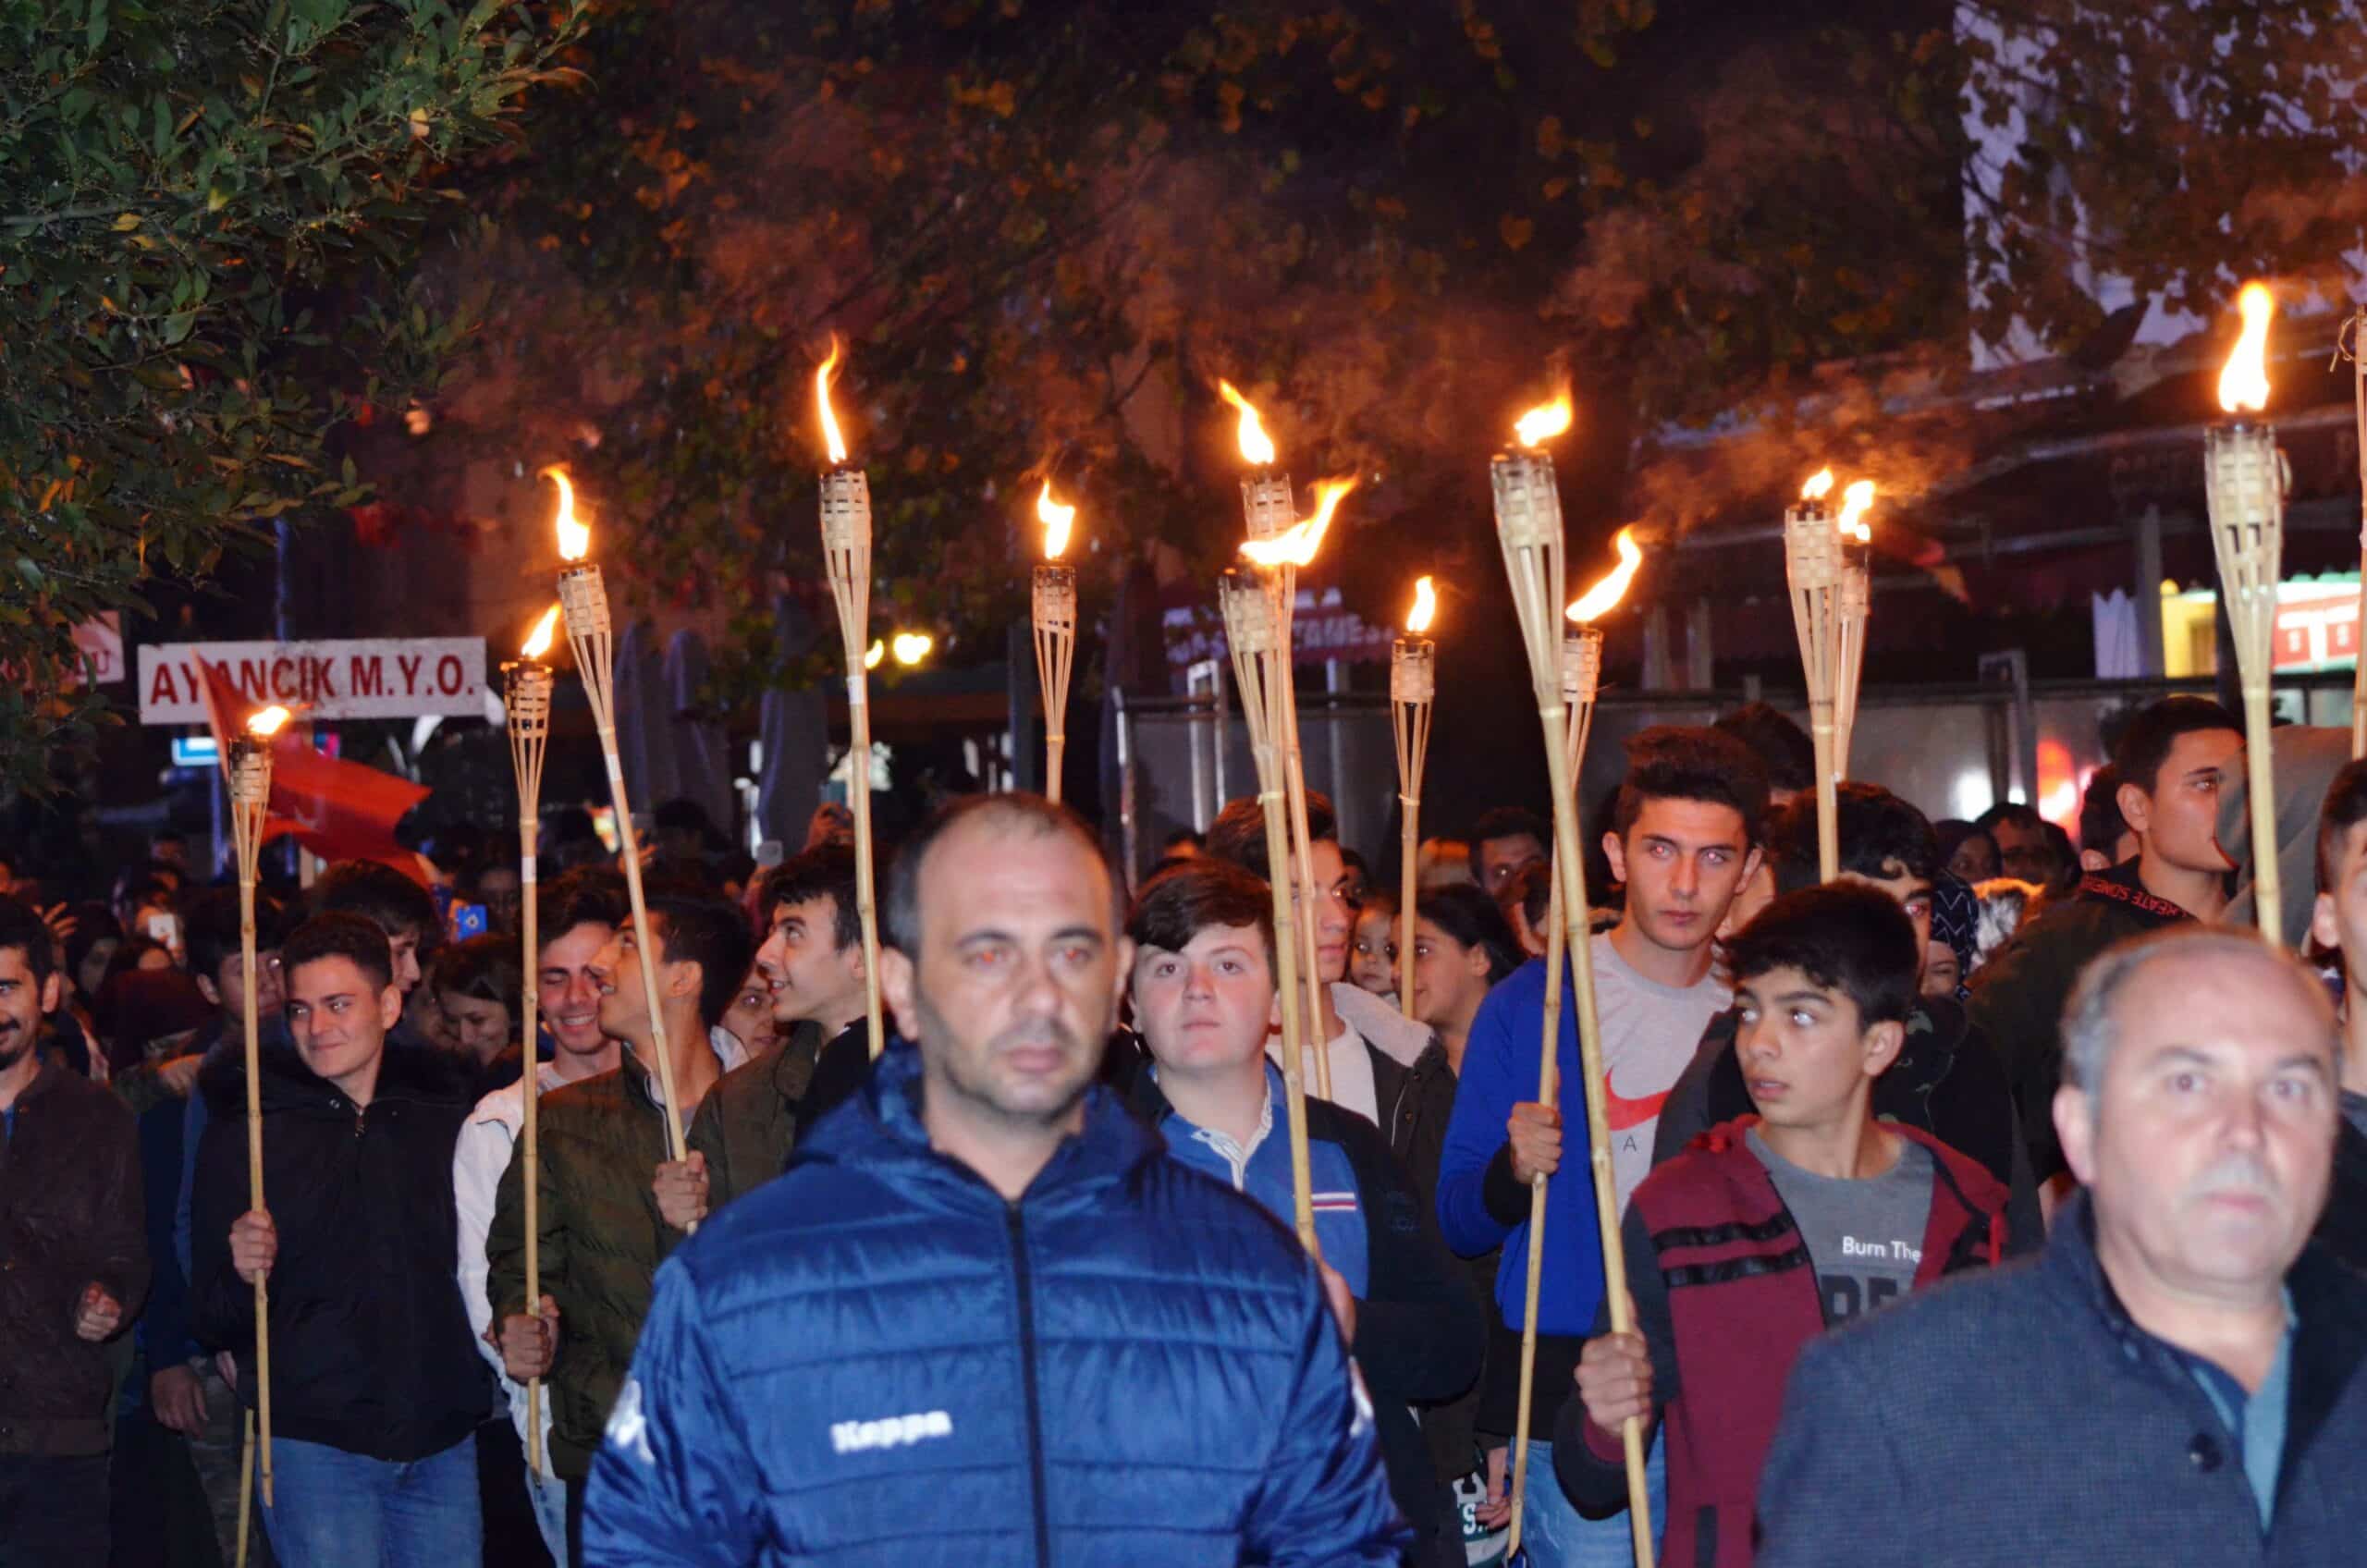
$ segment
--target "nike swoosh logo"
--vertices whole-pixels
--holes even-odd
[[[1604,1078],[1607,1126],[1613,1132],[1628,1130],[1659,1117],[1671,1091],[1633,1099],[1621,1096],[1611,1082],[1611,1074],[1607,1070]]]

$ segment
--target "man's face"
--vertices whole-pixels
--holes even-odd
[[[599,1025],[603,1033],[622,1039],[643,1040],[652,1035],[651,1009],[643,983],[639,953],[640,936],[629,918],[593,959],[590,969],[600,993],[598,1006]],[[665,949],[663,923],[654,915],[650,919],[652,967],[662,991],[673,991],[674,985]]]
[[[489,1060],[508,1048],[512,1021],[508,1007],[501,1002],[444,990],[437,996],[446,1035],[454,1048],[482,1060]]]
[[[1316,886],[1320,891],[1313,914],[1318,973],[1325,984],[1339,982],[1346,977],[1357,910],[1352,881],[1336,842],[1327,840],[1312,843],[1310,856]],[[1291,869],[1277,865],[1278,875],[1292,876]],[[1298,887],[1294,876],[1292,883],[1294,896]]]
[[[1945,942],[1934,939],[1926,941],[1919,990],[1924,998],[1953,998],[1962,981],[1962,966],[1954,948]]]
[[[1146,946],[1137,949],[1132,967],[1132,991],[1136,1023],[1153,1058],[1164,1072],[1218,1074],[1262,1059],[1275,1004],[1275,986],[1262,934],[1254,926],[1208,926],[1196,933],[1181,952]]]
[[[2152,962],[2122,989],[2114,1008],[2116,1039],[2094,1096],[2067,1084],[2054,1101],[2055,1124],[2073,1173],[2091,1190],[2101,1251],[2162,1290],[2185,1297],[2250,1304],[2276,1288],[2325,1207],[2338,1110],[2331,1006],[2307,981],[2264,952]]]
[[[1736,983],[1737,1060],[1755,1107],[1769,1124],[1779,1128],[1826,1129],[1852,1112],[1854,1097],[1895,1059],[1905,1036],[1901,1023],[1862,1024],[1857,1004],[1839,989],[1819,986],[1798,968],[1779,967]]]
[[[1884,876],[1876,876],[1847,871],[1837,873],[1836,881],[1863,885],[1892,896],[1907,914],[1914,926],[1919,951],[1928,954],[1931,944],[1933,885],[1930,878],[1914,876],[1893,860],[1883,863]]]
[[[2243,755],[2243,737],[2234,730],[2213,729],[2185,733],[2176,739],[2149,791],[2124,783],[2117,796],[2124,818],[2156,858],[2179,870],[2201,873],[2227,871],[2232,865],[2215,839],[2221,780]]]
[[[1976,832],[1967,837],[1956,848],[1948,863],[1949,872],[1968,884],[1977,884],[2001,875],[1995,840],[1985,832]]]
[[[607,1047],[608,1038],[600,1025],[600,986],[592,970],[593,962],[615,937],[614,928],[597,922],[584,922],[540,946],[537,1004],[558,1049],[578,1056],[595,1055]]]
[[[1063,1124],[1073,1116],[1101,1059],[1133,947],[1115,930],[1111,884],[1098,854],[1065,832],[1048,833],[988,817],[953,826],[928,849],[920,875],[920,953],[883,950],[881,981],[901,1033],[921,1046],[929,1096],[948,1095],[972,1115],[1029,1125]]]
[[[520,927],[522,912],[521,885],[516,869],[505,864],[482,871],[477,880],[478,900],[485,906],[490,927],[497,930],[514,931]]]
[[[835,932],[836,899],[826,894],[806,900],[776,905],[771,929],[756,954],[755,966],[768,987],[773,1021],[784,1025],[809,1019],[828,1027],[840,1024],[865,1008],[861,941],[839,948]]]
[[[1355,986],[1372,994],[1384,995],[1393,991],[1396,985],[1397,924],[1386,909],[1367,909],[1360,913],[1355,925],[1350,977]]]
[[[1681,799],[1650,799],[1643,802],[1636,821],[1625,836],[1606,834],[1603,846],[1615,876],[1626,884],[1627,917],[1652,943],[1673,951],[1692,950],[1713,939],[1734,897],[1759,861],[1759,852],[1745,844],[1745,826],[1739,812],[1724,804]]]
[[[776,1037],[772,994],[761,972],[752,968],[737,990],[721,1022],[752,1055],[769,1047]]]
[[[285,1000],[285,986],[279,952],[276,949],[259,949],[256,957],[256,992],[259,1020],[266,1020],[281,1012]],[[242,955],[234,953],[222,960],[213,979],[218,1004],[227,1018],[242,1022],[245,1016],[244,966]]]
[[[2042,824],[2019,822],[2002,818],[1989,830],[1995,844],[2003,875],[2044,886],[2054,873],[2054,855]]]
[[[1522,866],[1545,859],[1545,848],[1532,834],[1521,833],[1508,837],[1482,839],[1478,846],[1482,887],[1492,898]]]
[[[2367,821],[2346,828],[2337,845],[2329,888],[2317,896],[2311,932],[2322,948],[2337,949],[2343,957],[2348,994],[2356,998],[2367,984]]]
[[[57,1008],[61,990],[61,975],[54,970],[44,981],[35,981],[23,948],[0,949],[0,1072],[16,1067],[37,1044],[41,1018]]]
[[[394,972],[394,983],[398,990],[407,996],[419,985],[422,974],[418,955],[423,934],[416,927],[405,927],[387,934]]]
[[[286,1011],[292,1037],[304,1064],[318,1076],[340,1084],[373,1066],[382,1054],[385,1036],[403,1012],[403,993],[395,984],[381,987],[352,960],[334,954],[300,964],[288,974]]]

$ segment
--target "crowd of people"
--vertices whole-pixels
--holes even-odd
[[[1637,1496],[1667,1563],[2331,1563],[2367,1560],[2367,1010],[2346,1005],[2367,974],[2367,764],[2341,768],[2314,811],[2318,899],[2299,956],[2232,923],[2241,726],[2208,700],[2176,696],[2125,716],[2070,837],[2023,805],[1944,823],[1871,781],[1837,790],[1838,875],[1823,879],[1809,743],[1771,708],[1636,734],[1601,814],[1585,936],[1603,1077],[1586,1083],[1573,978],[1548,976],[1551,829],[1508,807],[1423,848],[1411,927],[1318,794],[1307,802],[1311,888],[1290,876],[1318,969],[1297,1117],[1283,1075],[1272,876],[1291,873],[1256,800],[1235,801],[1132,888],[1077,816],[1028,795],[964,796],[886,847],[877,974],[867,968],[844,818],[821,818],[803,852],[757,875],[670,845],[635,917],[618,870],[578,847],[534,879],[484,855],[440,878],[356,862],[260,903],[250,986],[236,888],[202,884],[166,843],[101,905],[0,897],[0,1308],[20,1348],[0,1377],[0,1564],[233,1562],[291,1564],[945,1562],[1489,1563],[1512,1531],[1536,1568],[1629,1562]],[[1294,1235],[1302,1131],[1314,1244]],[[261,1100],[260,1203],[250,1166],[249,1095]],[[273,1433],[259,1453],[251,1416],[267,1375]],[[1523,1329],[1537,1341],[1523,1425]]]

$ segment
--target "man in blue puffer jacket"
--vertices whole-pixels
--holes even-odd
[[[802,1139],[786,1174],[727,1208],[670,1256],[590,1482],[585,1530],[587,1563],[743,1565],[865,1559],[913,1568],[1192,1563],[1394,1564],[1410,1536],[1390,1504],[1370,1404],[1346,1356],[1315,1268],[1288,1231],[1246,1200],[1174,1161],[1093,1079],[1131,954],[1119,930],[1121,892],[1092,834],[1073,814],[1028,796],[969,797],[922,828],[892,868],[880,975],[901,1033],[919,1048],[888,1052],[864,1092]]]

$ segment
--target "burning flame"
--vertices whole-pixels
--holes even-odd
[[[573,488],[564,465],[553,465],[543,470],[538,477],[550,479],[559,490],[556,519],[558,553],[563,561],[575,562],[585,558],[590,551],[591,533],[588,524],[579,522],[575,515]]]
[[[868,670],[877,668],[885,657],[886,646],[882,641],[875,640],[866,651],[864,657],[864,668]]]
[[[831,337],[829,353],[816,374],[816,394],[828,456],[834,468],[844,465],[848,457],[848,451],[836,418],[829,394],[830,384],[843,356],[840,342],[835,334]]]
[[[539,660],[550,650],[561,606],[555,602],[538,621],[530,636],[521,648],[521,657],[532,660]]]
[[[291,717],[290,711],[284,706],[275,704],[253,715],[247,720],[246,727],[250,733],[259,738],[267,739],[276,734]]]
[[[1625,595],[1643,560],[1642,552],[1634,540],[1634,527],[1624,527],[1615,537],[1614,547],[1620,558],[1616,566],[1566,608],[1567,619],[1579,624],[1589,624],[1616,606]]]
[[[1834,482],[1833,472],[1829,466],[1821,470],[1803,484],[1800,494],[1803,500],[1821,500],[1829,495]]]
[[[1574,418],[1574,408],[1568,393],[1564,392],[1552,402],[1528,410],[1515,423],[1515,434],[1522,446],[1534,448],[1544,441],[1565,432],[1571,427]]]
[[[1260,467],[1269,467],[1276,461],[1277,452],[1274,444],[1264,429],[1257,410],[1227,381],[1220,379],[1219,394],[1240,412],[1238,443],[1245,460]]]
[[[1036,514],[1045,526],[1045,557],[1055,561],[1062,556],[1070,541],[1071,530],[1076,509],[1075,506],[1062,505],[1053,500],[1049,479],[1046,479],[1036,504]]]
[[[1358,485],[1358,480],[1352,478],[1318,481],[1316,486],[1317,508],[1313,517],[1303,520],[1269,539],[1244,543],[1241,553],[1257,566],[1271,568],[1282,566],[1305,567],[1312,562],[1340,501]]]
[[[1414,604],[1405,623],[1408,633],[1417,635],[1428,631],[1434,619],[1437,604],[1432,577],[1426,575],[1418,579],[1416,585]]]
[[[892,641],[892,652],[898,663],[908,668],[917,665],[929,655],[933,647],[933,638],[924,633],[897,633]]]
[[[2223,370],[2218,386],[2218,398],[2224,410],[2230,413],[2263,410],[2270,392],[2265,365],[2269,329],[2275,309],[2274,295],[2265,285],[2256,282],[2245,285],[2237,302],[2243,323],[2239,338]]]
[[[1872,480],[1858,480],[1846,486],[1845,503],[1837,526],[1841,534],[1860,544],[1870,544],[1870,526],[1862,520],[1875,499],[1876,485]]]

